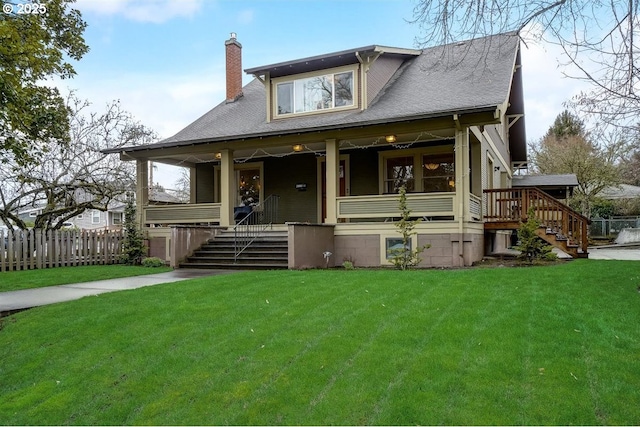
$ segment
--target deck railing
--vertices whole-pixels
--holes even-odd
[[[484,190],[486,201],[486,212],[484,216],[486,227],[497,229],[508,227],[515,228],[519,222],[526,221],[529,210],[533,207],[533,213],[543,226],[550,230],[567,238],[570,244],[579,246],[585,254],[588,246],[588,231],[589,219],[552,197],[537,188],[513,188],[509,189],[490,189]]]

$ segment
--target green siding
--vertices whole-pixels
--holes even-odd
[[[378,151],[372,150],[355,150],[350,153],[349,159],[350,163],[350,179],[351,188],[350,195],[354,196],[367,195],[373,195],[378,194]]]
[[[280,195],[279,208],[279,222],[307,222],[318,223],[317,200],[318,193],[317,186],[317,158],[313,155],[299,154],[281,158],[264,159],[264,198],[272,194]],[[307,191],[297,191],[295,187],[296,183],[307,183]]]
[[[210,203],[214,202],[214,169],[212,164],[206,163],[204,164],[196,164],[196,203]]]

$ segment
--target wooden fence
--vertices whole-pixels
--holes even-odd
[[[124,236],[122,231],[92,231],[26,230],[4,231],[0,230],[0,271],[7,271],[49,268],[67,266],[108,264],[118,263],[121,252]]]

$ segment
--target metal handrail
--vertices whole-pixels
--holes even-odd
[[[278,220],[278,215],[279,195],[270,195],[264,201],[253,207],[252,211],[241,220],[233,227],[234,233],[234,263],[236,262],[239,255],[259,236],[262,231],[271,226]]]

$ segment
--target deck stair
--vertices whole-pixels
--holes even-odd
[[[588,227],[590,220],[563,203],[536,188],[511,188],[509,189],[495,189],[485,190],[486,213],[484,217],[485,230],[517,230],[522,222],[526,222],[528,213],[532,210],[541,225],[536,234],[551,245],[576,258],[588,258]]]
[[[265,230],[248,246],[236,258],[235,234],[233,230],[225,230],[203,245],[184,261],[179,268],[237,269],[288,269],[288,237],[286,231],[279,231]]]

